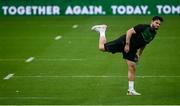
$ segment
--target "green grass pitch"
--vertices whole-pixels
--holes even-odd
[[[145,50],[137,67],[137,76],[135,84],[136,90],[143,94],[140,96],[127,96],[127,67],[123,59],[121,54],[117,54],[103,53],[98,50],[98,34],[89,30],[93,25],[100,24],[107,24],[108,28],[106,33],[108,41],[115,39],[126,32],[126,30],[137,24],[144,23],[150,23],[152,16],[83,16],[41,17],[36,16],[20,17],[17,16],[13,17],[0,17],[0,105],[10,104],[11,105],[89,105],[176,105],[180,104],[180,58],[180,16],[164,16],[164,21],[155,39],[149,44]],[[10,74],[15,74],[7,80],[3,79]],[[29,62],[24,62],[31,57],[35,58]],[[55,40],[56,36],[61,36],[61,39]],[[72,25],[77,25],[77,28],[73,28]]]

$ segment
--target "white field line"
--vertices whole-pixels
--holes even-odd
[[[30,57],[24,61],[26,62],[27,63],[28,63],[34,60],[34,57]]]
[[[11,62],[18,61],[23,61],[27,62],[36,61],[88,61],[86,60],[91,61],[99,60],[103,61],[103,59],[93,58],[89,59],[85,58],[57,58],[59,57],[55,58],[48,58],[44,57],[46,58],[43,58],[39,57],[41,58],[36,57],[36,59],[33,57],[31,57],[27,59],[19,58],[3,58],[5,59],[1,58],[0,57],[0,62],[9,62],[13,61]],[[147,57],[149,58],[145,58],[148,59],[157,59],[156,57]],[[165,61],[166,59],[170,59],[168,58],[162,58],[164,57],[158,59],[163,60]]]
[[[2,79],[7,80],[11,79],[10,78],[14,76],[14,74],[8,74],[7,76]]]
[[[48,58],[50,59],[46,58],[39,58],[41,59],[37,59],[37,61],[83,61],[85,59],[75,58],[70,59],[68,58],[62,58],[52,59]]]
[[[18,78],[22,78],[20,77],[25,78],[119,78],[123,77],[127,78],[127,76],[91,76],[87,75],[83,76],[39,76],[41,75],[34,76],[30,76],[26,75],[28,76],[13,76],[16,78],[17,77]],[[180,78],[180,76],[135,76],[138,78]]]
[[[13,59],[8,58],[6,59],[0,59],[0,61],[5,61],[3,62],[8,61],[6,62],[11,61],[24,61],[24,59],[20,58],[13,58],[15,59],[11,58]]]
[[[25,62],[30,62],[34,60],[35,61],[83,61],[86,59],[76,58],[55,58],[57,59],[49,58],[38,58],[40,59],[36,58],[36,59],[33,57],[29,57],[31,58],[25,59],[27,60],[21,58],[17,59],[19,58],[11,59],[0,59],[0,62],[4,62],[17,61],[24,61],[25,60]]]
[[[25,36],[27,37],[15,36],[17,37],[1,37],[0,39],[47,39],[48,40],[53,38],[51,37],[29,37]],[[83,39],[81,40],[86,39],[96,39],[96,37],[87,36],[85,37],[76,37],[78,36],[74,37],[70,36],[72,37],[65,36],[67,37],[63,37],[63,39],[69,39],[67,40],[72,39]],[[170,40],[179,40],[180,38],[180,37],[168,36],[170,37],[166,36],[164,37],[155,37],[155,39],[163,39],[167,40],[165,39]],[[74,35],[79,35],[82,33],[78,34],[74,33]],[[120,36],[122,35],[117,35],[117,37]]]
[[[48,99],[46,100],[51,99],[61,99],[61,97],[0,97],[0,100],[9,99]]]

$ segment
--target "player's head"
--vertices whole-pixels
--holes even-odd
[[[151,23],[151,27],[156,30],[158,30],[161,24],[162,21],[163,23],[163,18],[159,16],[154,16],[152,19]]]

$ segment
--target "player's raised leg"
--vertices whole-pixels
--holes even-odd
[[[104,45],[107,41],[106,40],[105,32],[107,27],[107,25],[96,25],[92,27],[91,30],[93,30],[99,33],[100,37],[99,38],[99,50],[104,51],[105,51],[105,49]]]

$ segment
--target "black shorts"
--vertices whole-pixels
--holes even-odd
[[[117,39],[113,41],[108,42],[105,44],[104,45],[106,51],[109,52],[114,53],[112,54],[117,53],[122,53],[123,54],[123,58],[134,62],[137,62],[137,55],[136,54],[137,50],[135,46],[134,46],[132,42],[132,44],[130,43],[131,44],[130,47],[130,51],[127,53],[126,54],[124,50],[125,44],[125,42],[126,36],[124,35],[122,36]]]

